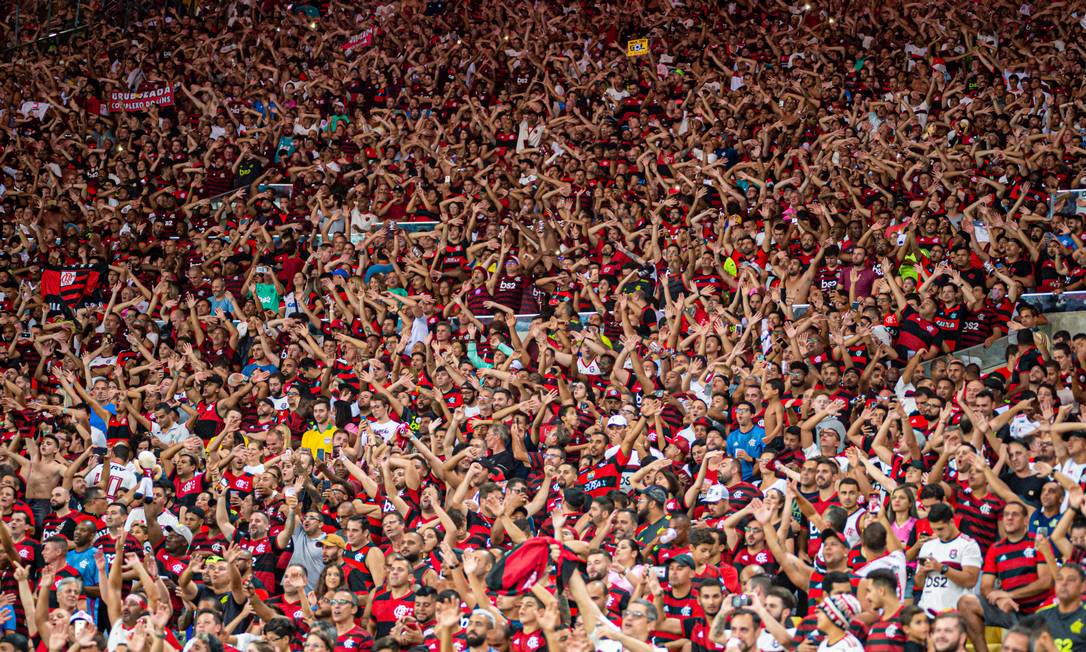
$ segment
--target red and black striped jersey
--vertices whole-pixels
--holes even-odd
[[[955,510],[961,517],[961,532],[975,539],[983,552],[987,551],[995,542],[998,535],[998,525],[999,517],[1006,503],[1000,498],[989,491],[984,497],[975,496],[970,488],[956,485],[954,498]]]
[[[1029,534],[1014,542],[1007,538],[1000,539],[987,550],[983,568],[983,572],[994,576],[998,579],[1000,588],[1005,591],[1012,591],[1026,586],[1039,578],[1037,571],[1038,563],[1043,563],[1035,547],[1035,538]],[[1054,591],[1050,588],[1035,595],[1016,599],[1020,612],[1027,615],[1035,612],[1052,597]]]

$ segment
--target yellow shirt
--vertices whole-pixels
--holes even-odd
[[[326,458],[330,458],[332,453],[332,444],[333,436],[337,430],[334,424],[323,430],[318,430],[315,426],[303,433],[300,447],[303,449],[309,449],[315,460],[318,459],[318,451],[323,451]]]

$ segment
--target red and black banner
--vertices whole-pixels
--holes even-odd
[[[71,265],[67,266],[46,266],[42,274],[41,285],[41,294],[44,301],[54,310],[70,310],[81,306],[87,298],[94,294],[101,279],[101,267],[93,265]]]

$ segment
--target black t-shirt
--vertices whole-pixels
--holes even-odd
[[[223,623],[230,623],[234,621],[244,608],[244,604],[240,604],[235,601],[232,592],[228,591],[222,594],[215,593],[208,585],[201,585],[198,589],[195,602],[198,605],[202,600],[209,599],[213,600],[218,603],[222,611],[223,619]],[[248,615],[239,625],[234,631],[239,632],[247,631],[252,617]]]
[[[1040,502],[1041,491],[1047,480],[1035,475],[1024,478],[1019,477],[1014,473],[1009,471],[1001,474],[1000,478],[1014,493],[1022,498],[1024,502],[1033,507],[1039,509],[1041,505]]]

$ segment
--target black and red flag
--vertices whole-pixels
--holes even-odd
[[[54,310],[68,310],[80,307],[88,297],[94,294],[101,279],[101,267],[96,265],[76,265],[60,266],[48,265],[42,270],[41,291],[43,300]]]
[[[534,537],[524,541],[503,558],[496,562],[486,577],[487,588],[503,595],[514,595],[522,593],[527,590],[551,571],[552,550],[557,550],[556,585],[560,591],[576,569],[584,573],[585,565],[576,554],[563,546],[555,539],[548,537]]]

